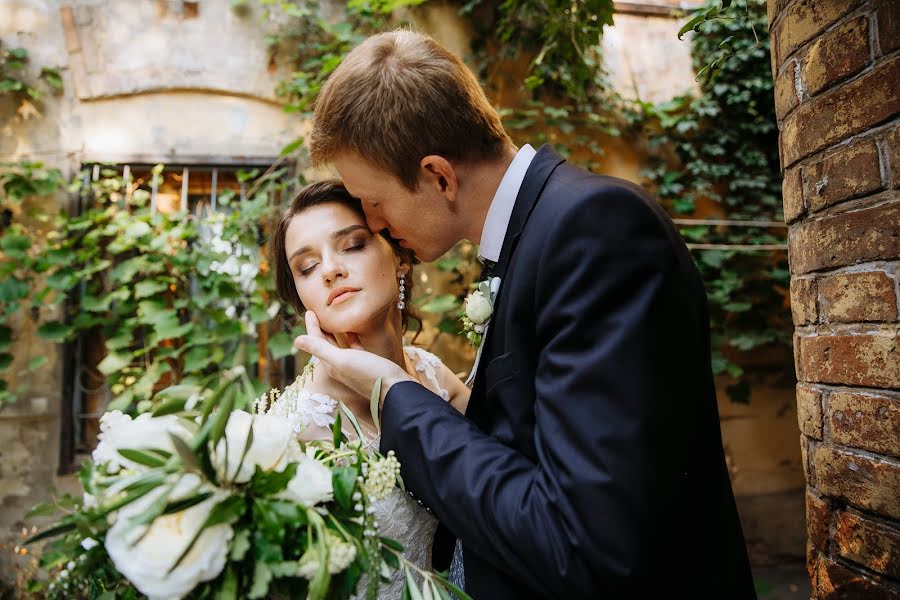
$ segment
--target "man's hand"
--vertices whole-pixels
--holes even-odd
[[[348,342],[351,348],[338,348],[333,336],[322,331],[316,316],[312,311],[307,311],[305,317],[307,333],[296,338],[294,342],[295,347],[318,358],[330,376],[340,381],[364,397],[369,397],[378,378],[382,379],[380,404],[382,403],[388,391],[393,384],[403,381],[414,381],[403,368],[389,360],[366,351],[361,345],[356,335],[348,334]]]

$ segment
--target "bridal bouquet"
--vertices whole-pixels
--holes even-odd
[[[413,599],[450,598],[449,592],[468,598],[439,574],[422,572],[403,558],[401,544],[379,535],[371,503],[386,496],[399,481],[399,463],[392,453],[385,457],[341,436],[340,415],[332,428],[333,440],[302,443],[296,439],[291,425],[277,416],[247,412],[252,402],[240,396],[238,378],[247,378],[239,366],[218,389],[204,392],[189,386],[173,386],[153,411],[132,417],[116,410],[102,416],[99,446],[79,474],[85,495],[62,506],[66,514],[53,525],[28,541],[54,538],[42,556],[43,565],[55,577],[46,588],[48,598],[135,598],[143,595],[152,599],[203,598],[348,598],[364,586],[366,598],[376,598],[379,584],[399,568],[405,571],[406,592]]]

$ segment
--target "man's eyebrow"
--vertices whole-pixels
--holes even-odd
[[[338,239],[355,231],[361,229],[369,230],[365,225],[355,224],[336,231],[331,234],[331,238],[334,240]],[[303,254],[312,250],[312,247],[307,245],[299,249],[292,253],[288,260],[292,260],[295,256]]]

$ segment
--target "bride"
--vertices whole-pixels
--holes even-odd
[[[373,233],[368,227],[360,204],[339,181],[330,180],[308,185],[297,195],[275,229],[272,247],[277,294],[301,314],[308,309],[315,314],[323,331],[328,331],[342,348],[358,343],[365,349],[395,362],[424,386],[447,401],[458,411],[465,412],[470,390],[434,355],[414,346],[403,346],[403,337],[410,314],[409,299],[413,285],[413,253],[383,233]],[[312,380],[301,388],[290,386],[267,411],[289,419],[302,439],[331,439],[330,429],[340,402],[352,412],[361,427],[366,447],[378,449],[379,435],[370,411],[369,401],[316,368]],[[421,569],[431,570],[431,549],[438,521],[409,495],[395,488],[386,499],[374,503],[380,534],[397,540],[405,546],[405,557]],[[403,588],[402,572],[398,571],[379,597],[400,598]],[[345,426],[344,433],[351,439],[357,435]]]

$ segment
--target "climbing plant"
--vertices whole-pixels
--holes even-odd
[[[0,44],[0,97],[7,96],[37,100],[42,98],[47,88],[59,92],[62,88],[62,80],[58,69],[43,66],[35,77],[28,72],[29,55],[25,48],[4,48]]]
[[[728,39],[733,51],[728,60],[718,64],[716,77],[703,79],[697,97],[680,97],[663,104],[638,103],[632,115],[636,139],[644,140],[651,160],[644,172],[649,187],[676,218],[710,213],[725,220],[765,223],[783,221],[778,143],[765,11],[760,11],[761,2],[754,0],[733,0],[731,8],[752,16],[747,19],[709,19],[698,22],[691,43],[695,67],[699,70],[722,57],[721,40]],[[747,227],[699,225],[680,229],[687,242],[708,246],[694,251],[695,261],[705,280],[710,307],[715,373],[728,373],[738,380],[729,390],[734,399],[745,400],[750,388],[734,352],[771,347],[790,347],[789,278],[786,250],[753,250],[754,246],[776,247],[785,243],[786,229],[764,225]],[[785,361],[785,372],[791,361]]]
[[[0,240],[0,318],[4,319],[0,330],[0,374],[12,362],[10,317],[21,309],[59,306],[61,318],[42,323],[37,335],[59,344],[86,335],[105,346],[105,357],[97,364],[84,367],[98,370],[113,399],[108,409],[147,410],[157,390],[174,384],[200,382],[230,367],[245,366],[249,386],[262,390],[264,383],[254,378],[260,328],[266,328],[265,354],[273,361],[292,353],[292,339],[300,330],[290,331],[283,325],[287,309],[274,300],[273,283],[261,252],[265,226],[273,216],[270,191],[281,185],[281,171],[274,170],[260,177],[254,172],[239,173],[239,178],[253,185],[246,199],[227,189],[218,194],[219,210],[201,218],[188,212],[162,213],[151,208],[149,182],[128,180],[115,170],[103,167],[95,178],[89,173],[74,178],[67,191],[80,197],[83,208],[77,215],[55,214],[50,235],[36,235],[15,222],[5,229]],[[5,205],[36,195],[52,195],[66,183],[57,170],[46,171],[29,162],[0,168],[0,185]],[[0,401],[14,401],[16,396],[1,384]],[[152,170],[152,176],[162,176],[161,164]]]

